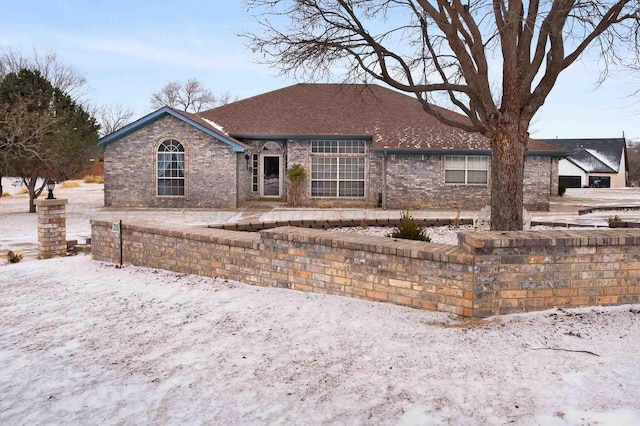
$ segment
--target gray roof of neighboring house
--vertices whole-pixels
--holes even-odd
[[[570,153],[566,158],[571,162],[583,170],[588,173],[619,173],[623,154],[626,150],[626,142],[624,138],[609,138],[605,139],[538,139],[539,141],[556,146]]]

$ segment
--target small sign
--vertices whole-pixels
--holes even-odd
[[[118,222],[113,222],[112,225],[112,231],[118,233],[120,233],[120,223]]]

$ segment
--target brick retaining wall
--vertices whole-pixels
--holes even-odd
[[[122,224],[124,263],[201,275],[224,277],[255,285],[288,288],[302,291],[335,294],[478,317],[559,307],[637,303],[640,292],[640,230],[526,231],[508,233],[490,232],[460,232],[460,246],[454,246],[292,227],[268,229],[255,233],[144,222],[140,224]],[[119,259],[119,234],[111,231],[111,221],[92,221],[92,254],[94,259],[116,263]]]
[[[599,230],[557,230],[537,231],[460,233],[460,246],[464,251],[474,256],[474,316],[483,317],[492,315],[548,309],[555,307],[575,307],[601,305],[635,304],[640,301],[640,230],[603,229]]]

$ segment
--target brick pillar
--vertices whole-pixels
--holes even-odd
[[[63,199],[36,199],[33,203],[37,206],[38,218],[38,256],[41,260],[59,256],[66,256],[67,249],[66,242],[66,223],[65,206],[69,200]]]

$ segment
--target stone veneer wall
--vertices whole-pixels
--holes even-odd
[[[341,295],[449,312],[467,316],[480,317],[561,307],[637,303],[640,295],[640,230],[483,232],[461,233],[459,246],[453,246],[291,227],[282,227],[253,233],[194,227],[148,223],[136,225],[126,223],[122,226],[124,263],[208,276],[220,276],[255,285],[291,288],[296,290]],[[119,262],[119,234],[112,232],[110,222],[93,220],[92,225],[92,254],[95,260]]]
[[[130,207],[182,207],[233,208],[237,206],[237,157],[245,154],[235,154],[230,147],[185,123],[171,116],[167,116],[107,146],[104,154],[105,194],[105,206]],[[156,162],[158,145],[165,139],[176,139],[185,145],[186,186],[184,197],[157,197],[156,192]]]

